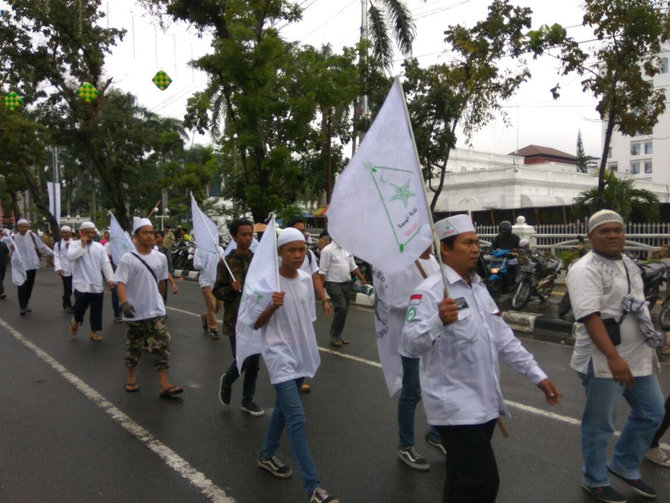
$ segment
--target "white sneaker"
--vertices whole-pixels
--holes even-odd
[[[645,456],[647,459],[659,465],[670,468],[670,456],[658,447],[654,448],[651,448],[646,451]]]

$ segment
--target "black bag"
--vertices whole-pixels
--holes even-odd
[[[613,318],[602,319],[603,324],[604,324],[610,339],[613,345],[616,346],[621,344],[620,322]]]

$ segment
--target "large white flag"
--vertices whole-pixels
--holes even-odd
[[[244,286],[236,324],[236,363],[241,373],[243,363],[247,357],[261,352],[262,343],[260,330],[254,330],[253,326],[262,312],[269,307],[272,302],[272,293],[279,290],[277,274],[278,269],[277,240],[277,231],[274,217],[272,217],[255,251],[245,278]]]
[[[110,211],[110,238],[112,255],[112,259],[115,265],[119,264],[122,257],[126,252],[134,250],[135,247],[130,237],[123,229],[114,215]]]
[[[47,182],[47,186],[49,199],[49,209],[50,213],[54,216],[59,224],[60,226],[61,212],[61,188],[60,183]]]
[[[328,230],[333,240],[345,249],[383,271],[393,272],[407,267],[431,245],[430,232],[419,233],[423,226],[430,227],[425,192],[401,85],[397,77],[382,107],[356,153],[336,181],[328,211]]]
[[[192,194],[191,195],[191,210],[193,221],[193,232],[197,248],[198,248],[201,262],[200,274],[210,279],[211,284],[215,283],[218,263],[221,258],[219,254],[218,231],[216,224],[201,211]]]
[[[12,237],[8,236],[11,241],[11,249],[12,253],[11,260],[11,269],[12,283],[17,286],[21,286],[25,282],[26,278],[26,269],[21,254]]]

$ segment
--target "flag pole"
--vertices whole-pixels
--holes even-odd
[[[196,202],[195,206],[197,207],[198,213],[214,244],[216,248],[217,254],[223,262],[233,282],[237,280],[236,279],[232,272],[223,255],[219,250],[218,239],[215,239],[203,215],[202,211],[199,207]],[[195,202],[192,192],[191,191],[190,195],[193,202]]]
[[[273,211],[270,215],[271,215],[272,228],[274,244],[275,253],[274,254],[274,260],[276,276],[277,286],[278,292],[280,287],[280,279],[278,261],[277,252],[278,254],[277,243],[277,239],[276,224],[275,215]]]
[[[442,278],[445,293],[445,297],[449,295],[447,282],[443,267],[443,263],[440,250],[440,244],[434,222],[431,209],[426,196],[426,186],[422,170],[418,152],[412,127],[404,92],[400,79],[396,75],[395,79],[400,87],[404,111],[414,153],[419,172],[422,188],[423,199],[426,206],[427,214],[433,240],[433,245],[435,248],[438,261],[440,265],[440,271]]]

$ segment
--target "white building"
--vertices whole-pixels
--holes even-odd
[[[660,118],[651,135],[625,136],[615,129],[612,136],[608,157],[607,167],[621,178],[631,178],[637,182],[664,186],[670,184],[670,111],[666,111]],[[653,78],[654,87],[668,89],[670,85],[670,73],[668,69],[670,49],[661,53],[661,72]],[[606,122],[602,122],[603,138],[604,140],[606,126]],[[665,190],[658,187],[654,192]]]

